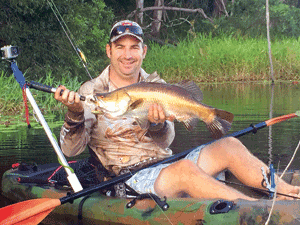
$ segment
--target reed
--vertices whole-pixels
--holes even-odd
[[[185,40],[179,43],[177,47],[169,46],[160,46],[154,43],[150,43],[148,52],[144,63],[144,67],[147,71],[151,72],[156,70],[163,78],[169,81],[178,81],[184,79],[192,79],[199,82],[213,82],[236,81],[246,81],[269,80],[270,72],[270,65],[268,55],[268,49],[267,40],[263,38],[253,38],[247,37],[222,35],[218,37],[198,34],[197,37],[191,40]],[[275,80],[295,80],[299,79],[300,63],[300,39],[290,38],[289,39],[277,40],[272,41],[272,51],[274,66]]]

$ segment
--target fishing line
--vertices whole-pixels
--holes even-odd
[[[58,21],[63,30],[72,46],[76,53],[82,63],[84,68],[85,68],[86,72],[91,79],[91,80],[93,79],[87,67],[86,61],[85,57],[82,52],[79,48],[74,37],[69,29],[60,13],[55,4],[53,1],[54,0],[47,0],[48,3],[50,7]],[[73,42],[72,40],[73,38]]]
[[[269,215],[265,223],[265,225],[268,225],[271,219],[271,218],[275,204],[277,195],[277,191],[278,185],[277,186],[276,184],[274,193],[273,198],[272,205],[270,210]],[[278,171],[276,172],[279,172],[279,166],[280,160],[278,163]],[[277,177],[277,182],[278,180],[278,175]],[[284,171],[282,175],[283,175],[285,171]]]
[[[267,220],[265,224],[266,225],[268,225],[270,221],[271,216],[273,211],[276,200],[276,194],[280,194],[281,193],[277,193],[277,186],[276,184],[275,189],[274,197],[271,209]],[[298,150],[300,145],[300,141],[299,141],[297,146],[292,157],[290,161],[284,170],[280,177],[281,180],[282,178],[289,167],[294,159],[295,156]],[[278,167],[279,169],[279,164]],[[278,177],[277,178],[278,180]]]
[[[279,177],[282,178],[284,174],[288,169],[294,159],[295,156],[298,150],[300,145],[300,141],[299,141],[297,146],[292,157],[290,161],[284,170],[281,176]]]

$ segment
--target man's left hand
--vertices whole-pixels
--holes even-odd
[[[167,120],[173,122],[175,118],[175,116],[171,115],[173,116],[166,117],[165,113],[162,106],[156,103],[153,103],[149,108],[148,119],[151,123],[160,124],[158,123],[163,123]]]

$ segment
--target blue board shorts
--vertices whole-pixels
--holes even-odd
[[[151,193],[156,194],[154,188],[154,184],[158,176],[162,169],[167,167],[173,163],[168,163],[166,164],[161,164],[157,166],[150,168],[146,168],[140,171],[133,175],[130,179],[125,182],[128,185],[140,194],[145,193]],[[195,163],[196,165],[200,152],[206,145],[201,145],[189,153],[184,159],[188,159]]]

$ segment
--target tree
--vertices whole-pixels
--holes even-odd
[[[143,9],[144,5],[144,0],[136,0],[136,9],[138,10]],[[143,12],[141,12],[137,14],[136,22],[137,21],[141,26],[143,23]]]
[[[153,15],[152,30],[151,34],[156,37],[159,35],[159,31],[161,26],[161,22],[163,11],[161,10],[154,10]],[[155,5],[153,5],[157,7],[164,6],[164,0],[155,0]]]
[[[15,45],[21,48],[21,53],[17,60],[19,66],[22,71],[27,71],[27,76],[34,78],[39,77],[47,71],[51,71],[54,75],[59,76],[67,72],[74,76],[78,76],[82,77],[85,73],[80,61],[76,55],[60,24],[65,23],[71,32],[70,37],[74,37],[78,46],[85,54],[88,60],[93,63],[90,64],[92,72],[97,73],[104,65],[104,54],[105,45],[108,40],[108,35],[113,18],[113,13],[108,9],[102,0],[94,0],[78,1],[66,0],[62,1],[56,0],[37,1],[33,0],[26,0],[24,1],[14,0],[8,1],[1,1],[0,21],[1,45]],[[62,15],[60,23],[51,9],[57,9],[56,16]],[[8,64],[1,61],[2,68]],[[50,1],[55,4],[49,4]],[[85,75],[82,80],[86,79]]]

